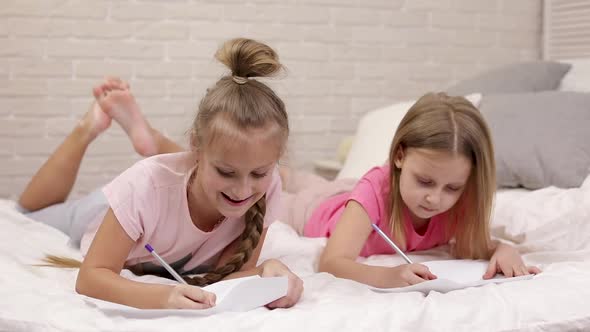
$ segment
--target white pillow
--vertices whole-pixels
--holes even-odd
[[[568,63],[572,65],[571,69],[564,76],[558,89],[560,91],[590,92],[590,58],[582,58],[580,59],[562,60],[559,62]]]
[[[336,177],[336,179],[350,178],[359,179],[369,170],[373,167],[383,165],[387,160],[391,143],[398,126],[408,110],[416,101],[407,101],[398,103],[379,109],[371,111],[364,115],[360,121],[351,147],[345,162],[341,170]],[[482,96],[478,93],[467,95],[466,98],[478,107]]]

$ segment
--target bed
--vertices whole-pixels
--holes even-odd
[[[538,266],[544,271],[531,280],[464,289],[445,294],[433,292],[426,296],[421,293],[382,294],[373,292],[366,286],[352,281],[339,279],[325,273],[315,273],[318,259],[326,240],[300,237],[295,231],[279,220],[271,226],[260,259],[278,258],[304,279],[305,291],[300,302],[294,308],[271,310],[260,308],[248,312],[220,314],[208,317],[173,316],[155,319],[133,319],[108,315],[90,304],[74,291],[77,271],[34,266],[47,253],[81,258],[80,252],[67,246],[68,238],[58,231],[27,218],[15,210],[13,201],[0,200],[0,285],[0,331],[175,331],[194,330],[225,331],[363,331],[367,330],[382,331],[590,331],[590,310],[587,305],[590,294],[590,169],[586,169],[577,185],[560,188],[540,182],[538,189],[502,189],[497,192],[491,233],[495,238],[515,244],[528,264]],[[551,30],[567,12],[590,13],[573,4],[546,1],[546,36],[544,54],[547,59],[587,58],[564,61],[573,65],[566,75],[552,81],[554,91],[590,92],[590,51],[571,43],[571,39],[558,36],[565,28]],[[361,165],[345,164],[339,177],[355,177],[382,160],[387,148],[376,153],[367,149],[363,139],[371,141],[390,138],[378,137],[377,125],[391,123],[380,117],[388,116],[399,122],[401,109],[407,108],[408,103],[402,103],[367,114],[361,122],[347,160],[357,160]],[[409,256],[416,262],[449,258],[446,247],[441,247]],[[396,265],[402,263],[401,258],[394,256],[373,256],[360,261],[378,265]],[[121,273],[128,278],[152,282],[164,281],[154,276],[137,277],[125,270]],[[470,81],[471,92],[483,92]],[[380,129],[391,133],[392,129],[386,126]],[[540,79],[532,79],[536,85]]]
[[[77,271],[34,266],[45,252],[80,258],[80,252],[67,246],[67,237],[58,231],[19,214],[11,201],[0,201],[0,263],[2,267],[0,295],[0,331],[179,331],[191,329],[221,331],[294,331],[311,330],[334,331],[346,330],[485,331],[561,331],[590,329],[590,311],[587,306],[590,290],[590,177],[578,188],[564,189],[550,187],[534,191],[519,189],[503,190],[498,192],[492,230],[495,237],[515,242],[527,263],[540,266],[544,271],[532,280],[465,289],[444,294],[434,292],[425,297],[422,293],[378,294],[361,284],[337,278],[325,273],[314,273],[316,263],[326,240],[299,237],[292,228],[278,221],[272,225],[260,259],[278,258],[301,276],[305,284],[304,296],[294,308],[273,310],[262,308],[247,312],[221,314],[208,317],[170,317],[154,319],[132,319],[106,315],[74,292]],[[449,258],[444,246],[409,256],[416,261],[423,261]],[[370,264],[396,265],[402,262],[397,256],[374,256],[365,260]],[[129,278],[158,282],[158,278],[151,276],[135,277],[128,271],[122,271]]]
[[[398,330],[427,331],[590,331],[590,311],[587,305],[590,294],[590,178],[588,169],[579,185],[566,188],[546,185],[539,189],[502,189],[497,193],[491,232],[495,238],[515,244],[528,264],[539,266],[544,272],[531,280],[464,289],[444,294],[433,292],[426,296],[421,293],[380,294],[372,291],[365,285],[337,278],[325,273],[315,273],[318,259],[326,240],[300,237],[292,228],[278,220],[271,226],[260,259],[278,258],[304,279],[305,291],[301,300],[294,308],[273,310],[263,308],[241,313],[224,313],[208,317],[173,316],[155,319],[133,319],[107,314],[89,303],[74,290],[77,271],[35,266],[46,253],[81,258],[79,251],[67,246],[67,236],[54,229],[29,219],[16,211],[14,201],[0,200],[0,262],[3,272],[0,276],[0,331],[178,331],[203,328],[216,331],[291,331],[314,330],[331,331]],[[444,246],[409,256],[416,262],[450,258]],[[368,264],[397,265],[403,262],[396,256],[373,256],[365,260]],[[153,276],[137,277],[124,269],[123,275],[130,278],[152,282],[164,281]],[[362,172],[362,165],[347,165],[348,172]],[[580,148],[588,148],[587,139]],[[361,160],[354,155],[349,160]]]
[[[515,244],[528,264],[538,266],[544,271],[530,280],[460,290],[444,294],[433,292],[426,296],[421,293],[380,294],[372,291],[366,286],[352,281],[339,279],[325,273],[315,273],[318,259],[326,240],[299,237],[294,230],[279,220],[271,226],[260,259],[278,258],[304,279],[305,291],[301,300],[294,308],[273,310],[263,308],[241,313],[224,313],[208,317],[173,316],[155,319],[133,319],[107,314],[89,303],[74,290],[77,271],[34,266],[47,253],[81,258],[79,251],[68,247],[66,236],[58,231],[21,215],[14,207],[14,201],[0,200],[0,263],[2,270],[0,277],[0,331],[178,331],[203,328],[214,331],[291,331],[314,330],[330,331],[401,330],[426,331],[590,331],[590,311],[587,306],[590,291],[590,169],[586,169],[579,185],[559,188],[541,183],[539,189],[500,189],[497,194],[491,232],[495,238]],[[444,246],[409,256],[417,262],[450,258]],[[374,256],[363,260],[370,264],[394,266],[403,262],[397,256]],[[156,283],[164,281],[153,276],[137,277],[124,269],[123,276]],[[361,174],[365,165],[347,164],[343,171]],[[562,79],[569,84],[590,77],[582,70],[582,76]],[[348,156],[350,160],[363,161],[370,160],[372,156]],[[587,149],[589,140],[573,145],[574,149]],[[563,165],[552,165],[565,173]],[[534,167],[525,167],[522,171],[529,172]],[[375,126],[368,129],[375,135]],[[350,153],[355,154],[354,142]],[[549,174],[546,168],[540,175]],[[587,129],[579,131],[587,136]],[[368,149],[357,149],[363,154]],[[383,123],[378,117],[372,120]]]

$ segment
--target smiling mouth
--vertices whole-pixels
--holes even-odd
[[[242,200],[235,200],[229,197],[229,196],[222,192],[223,197],[229,202],[233,205],[241,205],[248,201],[251,198],[249,197]]]

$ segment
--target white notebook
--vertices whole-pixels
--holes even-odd
[[[288,281],[287,277],[278,277],[262,278],[258,276],[247,277],[222,281],[202,288],[208,291],[216,294],[216,306],[208,309],[199,310],[159,309],[140,309],[119,304],[100,300],[88,297],[85,300],[98,308],[106,314],[110,316],[115,315],[133,318],[152,318],[168,316],[206,316],[222,312],[231,311],[246,311],[261,307],[286,295],[288,288]]]
[[[482,277],[488,266],[489,261],[477,260],[441,260],[420,263],[429,267],[431,272],[437,276],[437,279],[427,281],[417,284],[405,287],[393,288],[382,288],[370,287],[374,292],[393,293],[410,292],[415,291],[425,293],[432,291],[444,293],[463,288],[480,286],[492,283],[500,283],[531,279],[533,275],[526,275],[517,277],[507,278],[502,275],[498,274],[493,278],[485,280]]]

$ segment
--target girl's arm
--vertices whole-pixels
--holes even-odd
[[[203,309],[211,307],[215,301],[214,294],[204,291],[197,287],[182,284],[174,285],[148,284],[129,280],[119,275],[124,265],[130,251],[135,243],[127,234],[122,227],[111,209],[109,209],[92,243],[79,271],[76,284],[76,291],[81,294],[96,298],[139,308]]]
[[[250,258],[242,267],[240,271],[230,274],[224,278],[224,280],[256,275],[264,277],[286,276],[288,279],[288,290],[287,295],[268,304],[267,307],[272,308],[287,308],[296,304],[300,298],[303,291],[303,281],[296,275],[289,270],[288,267],[278,260],[274,259],[267,260],[258,266],[256,266],[258,260],[262,249],[267,232],[267,228],[265,228],[261,235],[260,239]],[[220,257],[217,267],[223,266],[232,255],[235,254],[241,240],[238,238],[224,249]]]
[[[339,277],[353,280],[376,287],[385,288],[408,286],[427,280],[437,278],[422,264],[405,264],[394,267],[388,267],[372,266],[355,262],[372,230],[370,218],[363,207],[358,202],[351,200],[347,204],[342,215],[329,239],[327,244],[320,258],[319,267],[319,272],[327,272]]]
[[[496,241],[493,241],[490,250],[491,259],[488,268],[483,276],[483,279],[489,279],[494,277],[499,272],[503,274],[507,277],[513,277],[531,274],[537,274],[541,272],[541,270],[534,266],[526,266],[516,248],[507,244]]]

